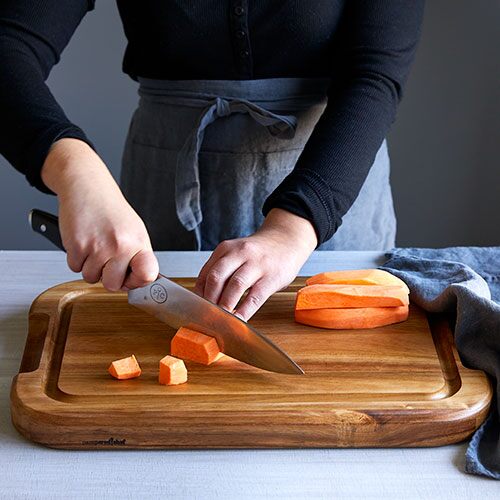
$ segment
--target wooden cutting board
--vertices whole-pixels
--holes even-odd
[[[11,392],[11,412],[14,425],[28,439],[51,447],[73,449],[130,448],[218,448],[435,446],[459,441],[470,435],[485,418],[492,396],[492,389],[484,373],[463,368],[454,349],[452,335],[445,317],[429,317],[418,307],[412,305],[409,320],[403,323],[371,330],[330,331],[297,324],[293,319],[294,291],[305,283],[299,278],[288,290],[274,294],[250,322],[297,361],[306,372],[304,376],[275,374],[251,367],[227,357],[208,367],[187,362],[189,383],[170,387],[157,384],[158,361],[169,352],[169,342],[175,332],[163,323],[128,304],[126,294],[110,294],[100,286],[77,281],[59,285],[41,294],[31,306],[27,342],[19,373],[14,379]],[[144,371],[140,378],[118,382],[109,376],[107,369],[111,361],[134,353]],[[193,287],[194,279],[178,279],[183,286]]]

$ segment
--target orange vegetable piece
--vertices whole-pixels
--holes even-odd
[[[202,333],[181,326],[171,341],[171,355],[182,359],[189,360],[206,365],[208,365],[215,361],[220,352],[216,339]]]
[[[325,284],[365,285],[387,285],[402,286],[409,292],[407,285],[399,278],[385,271],[378,269],[365,269],[363,270],[349,270],[325,272],[314,275],[306,280],[306,285]]]
[[[318,284],[304,287],[297,292],[296,303],[296,309],[350,308],[375,307],[395,307],[408,305],[409,301],[407,289],[400,286],[378,285],[342,285]]]
[[[114,377],[120,380],[135,378],[141,376],[141,369],[134,355],[132,355],[129,357],[117,360],[112,362],[107,371]]]
[[[408,305],[396,307],[363,308],[333,309],[295,310],[295,318],[296,322],[316,327],[330,329],[365,329],[374,328],[404,321],[408,318],[409,308]]]
[[[174,357],[167,355],[159,361],[159,383],[165,385],[178,385],[187,382],[188,376],[186,367],[183,361]]]

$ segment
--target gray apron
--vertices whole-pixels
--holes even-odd
[[[221,241],[251,235],[264,222],[261,210],[265,200],[293,168],[326,105],[327,79],[279,78],[275,79],[231,81],[221,80],[160,80],[140,79],[140,103],[132,118],[123,156],[121,186],[125,196],[144,221],[148,230],[155,250],[213,250]],[[384,140],[358,197],[343,219],[343,223],[334,236],[320,246],[319,250],[387,250],[395,245],[395,218],[389,181],[389,160]]]

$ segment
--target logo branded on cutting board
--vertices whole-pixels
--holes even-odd
[[[112,437],[108,438],[110,439],[104,440],[90,440],[82,441],[81,444],[84,445],[90,445],[95,446],[100,445],[107,446],[126,445],[126,439],[116,439]]]

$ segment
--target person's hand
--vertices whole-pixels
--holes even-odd
[[[158,278],[159,268],[157,260],[153,253],[148,233],[142,220],[127,202],[107,168],[94,151],[84,142],[74,139],[61,139],[55,143],[50,150],[41,172],[43,182],[57,194],[59,203],[59,223],[63,245],[67,252],[67,262],[72,271],[81,272],[86,282],[95,283],[102,279],[103,284],[109,291],[127,290],[146,285]],[[132,271],[127,275],[128,266]]]
[[[269,213],[260,229],[255,233],[248,237],[225,241],[219,244],[203,267],[196,282],[195,291],[200,295],[247,321],[275,291],[285,288],[295,278],[300,269],[317,245],[317,238],[312,223],[283,209],[273,209]],[[247,290],[248,294],[240,301]]]

